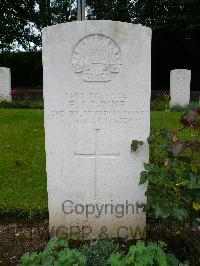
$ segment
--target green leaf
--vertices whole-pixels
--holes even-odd
[[[167,255],[167,261],[169,266],[179,266],[179,261],[173,254],[169,253]]]
[[[186,220],[188,216],[188,211],[186,209],[182,208],[174,208],[173,212],[175,217],[179,220],[182,221]]]
[[[144,144],[144,142],[143,141],[139,141],[136,140],[132,141],[131,147],[131,151],[132,153],[136,151],[137,151],[138,147]]]
[[[190,146],[190,143],[189,142],[185,142],[177,141],[173,143],[171,147],[171,149],[173,156],[176,156],[174,157],[181,155],[179,154],[183,154]]]
[[[147,182],[148,178],[148,172],[144,171],[140,174],[140,180],[139,185],[145,184]]]
[[[169,217],[170,213],[169,215],[169,209],[165,207],[161,206],[157,204],[155,208],[155,214],[157,218],[161,217],[163,219],[167,219],[165,218]]]

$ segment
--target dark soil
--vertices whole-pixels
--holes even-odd
[[[48,228],[48,222],[47,220],[35,223],[21,223],[23,222],[10,223],[6,222],[0,223],[0,265],[3,266],[17,265],[19,262],[19,260],[24,253],[34,251],[42,251],[46,245],[48,241],[49,237]]]
[[[168,253],[173,253],[181,262],[188,261],[190,266],[200,266],[200,232],[199,228],[197,229],[193,229],[188,226],[181,230],[179,229],[181,228],[176,225],[172,225],[169,227],[165,227],[155,223],[152,223],[147,226],[147,240],[156,241],[154,242],[161,241],[166,242],[168,247],[167,249]]]
[[[17,265],[22,255],[28,252],[34,251],[38,252],[42,251],[47,244],[49,239],[48,224],[48,220],[31,223],[27,223],[19,221],[13,222],[6,221],[0,222],[0,266],[4,266]],[[180,232],[177,230],[176,226],[172,226],[169,228],[163,227],[155,223],[151,223],[147,229],[147,240],[156,241],[162,240],[168,244],[168,252],[173,253],[182,261],[189,260],[191,266],[200,266],[200,231],[190,229],[189,227]],[[130,245],[135,243],[133,242],[127,242],[122,244],[128,250]],[[81,244],[80,242],[71,244],[72,247],[77,247]]]

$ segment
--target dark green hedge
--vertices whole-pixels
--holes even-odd
[[[0,66],[2,66],[11,68],[12,78],[12,88],[15,88],[20,86],[25,87],[33,87],[37,86],[42,85],[43,76],[42,73],[42,57],[41,52],[19,52],[17,53],[5,53],[4,55],[0,55]]]
[[[195,30],[190,32],[190,35],[187,39],[183,31],[167,30],[158,30],[153,32],[152,47],[152,90],[169,90],[170,84],[170,70],[177,68],[186,68],[192,70],[192,78],[191,91],[200,91],[200,51],[200,27],[197,27]],[[12,88],[21,87],[34,87],[42,85],[42,56],[41,52],[20,52],[18,53],[6,53],[4,56],[0,55],[0,66],[6,66],[11,68],[12,74]]]

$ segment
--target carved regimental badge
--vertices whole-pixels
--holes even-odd
[[[106,36],[98,34],[93,34],[95,35],[90,35],[84,38],[77,43],[73,51],[72,58],[72,64],[75,70],[75,73],[79,74],[82,77],[83,81],[90,82],[106,82],[111,81],[114,75],[120,72],[122,65],[122,57],[120,49],[116,43],[110,38]]]

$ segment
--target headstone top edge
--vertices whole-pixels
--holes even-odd
[[[177,68],[176,69],[172,69],[171,72],[180,71],[184,71],[187,72],[185,71],[191,72],[191,69]]]
[[[10,68],[6,67],[0,67],[1,70],[8,70],[9,72]]]
[[[99,25],[99,23],[105,24],[108,23],[113,24],[117,24],[126,25],[130,27],[140,28],[149,31],[151,33],[152,33],[152,29],[149,27],[144,26],[140,24],[136,24],[132,23],[118,21],[108,20],[82,20],[84,21],[79,21],[67,22],[54,25],[48,26],[43,28],[42,31],[43,35],[46,31],[53,29],[62,27],[71,25],[80,24],[84,25],[91,24],[95,24]]]

